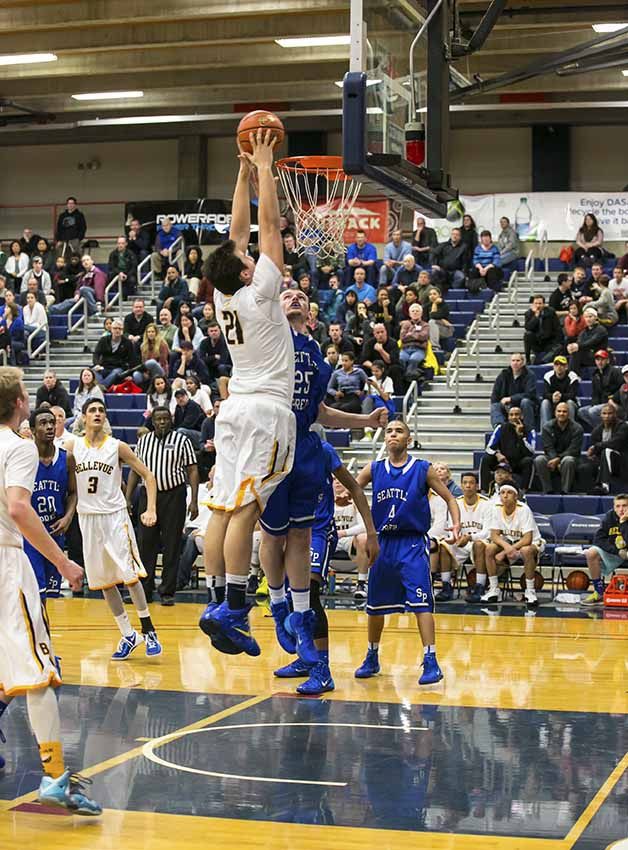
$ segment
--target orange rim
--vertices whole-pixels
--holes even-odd
[[[342,158],[339,156],[313,156],[300,156],[284,158],[277,161],[276,166],[278,169],[286,172],[316,174],[323,175],[332,180],[347,180],[351,178],[344,173],[342,166]]]

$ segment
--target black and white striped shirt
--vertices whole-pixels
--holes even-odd
[[[190,439],[186,436],[173,430],[164,439],[158,439],[154,432],[146,434],[140,438],[136,448],[136,455],[155,476],[158,491],[168,491],[187,482],[186,467],[196,463],[196,456]]]

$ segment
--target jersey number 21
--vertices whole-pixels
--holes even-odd
[[[223,320],[225,324],[225,337],[229,345],[240,345],[244,343],[242,328],[236,311],[223,310]]]

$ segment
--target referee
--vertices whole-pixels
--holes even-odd
[[[161,547],[162,555],[162,576],[159,591],[162,605],[174,606],[178,567],[181,551],[183,532],[186,519],[186,480],[191,485],[190,518],[195,519],[198,515],[198,498],[199,478],[194,449],[188,437],[173,430],[173,421],[169,408],[157,405],[152,412],[153,431],[141,437],[136,448],[136,454],[155,476],[157,484],[157,522],[155,526],[149,527],[139,524],[139,549],[148,577],[143,580],[147,601],[152,601],[155,588],[155,575],[157,556]],[[127,485],[127,504],[131,511],[133,495],[139,480],[137,474],[131,469]],[[139,499],[139,512],[146,510],[146,491],[142,487]]]

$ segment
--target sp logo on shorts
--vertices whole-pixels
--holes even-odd
[[[420,587],[419,586],[416,590],[416,595],[419,600],[423,603],[427,603],[428,601],[428,594]]]

